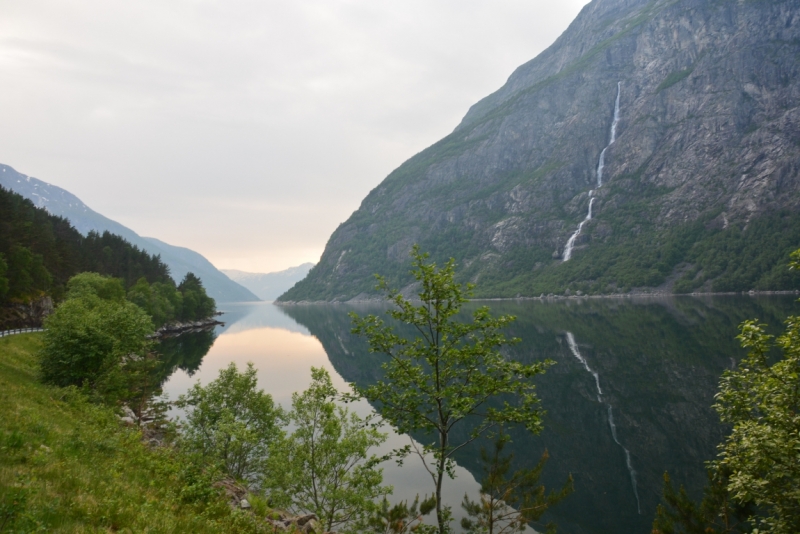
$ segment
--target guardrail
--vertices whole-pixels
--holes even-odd
[[[36,332],[40,332],[44,330],[43,328],[30,327],[32,328],[23,328],[1,331],[0,332],[0,337],[4,337],[6,336],[24,333]]]

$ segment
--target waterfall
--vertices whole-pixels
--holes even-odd
[[[613,118],[610,133],[610,140],[607,146],[601,152],[598,165],[596,172],[597,180],[597,189],[601,188],[603,185],[602,177],[605,164],[605,156],[608,149],[615,143],[616,137],[616,132],[620,117],[621,80],[618,84],[618,92],[616,98]],[[579,225],[577,230],[570,237],[565,246],[563,254],[563,262],[568,261],[571,257],[575,242],[578,237],[581,233],[583,227],[587,221],[591,220],[592,216],[592,206],[595,199],[593,196],[594,190],[589,191],[590,202],[587,216]]]
[[[613,440],[625,453],[626,463],[637,504],[637,512],[641,515],[640,500],[638,492],[637,473],[633,467],[630,452],[620,441],[617,434],[617,428],[613,416],[613,409],[610,403],[604,401],[603,394],[600,383],[599,374],[590,367],[587,361],[581,354],[579,350],[573,334],[567,331],[566,336],[568,345],[571,352],[581,363],[588,373],[590,373],[594,378],[597,391],[597,401],[607,406],[607,419]]]
[[[595,199],[596,198],[591,198],[590,200],[588,213],[585,219],[579,224],[578,228],[572,235],[566,243],[563,255],[563,261],[568,261],[571,257],[575,242],[578,237],[581,233],[583,227],[592,217],[592,205]],[[590,192],[590,195],[594,192]]]
[[[621,80],[618,84],[618,92],[615,103],[614,114],[611,127],[610,140],[607,146],[602,151],[599,160],[597,171],[597,188],[602,187],[603,184],[602,179],[605,162],[605,155],[609,147],[615,143],[616,137],[616,131],[620,116]]]

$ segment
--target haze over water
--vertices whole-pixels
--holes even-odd
[[[545,449],[551,454],[542,480],[548,488],[559,488],[570,472],[575,480],[575,492],[543,519],[557,522],[559,533],[648,533],[661,495],[664,471],[696,497],[705,481],[704,462],[714,457],[716,448],[725,433],[711,407],[721,373],[733,366],[744,353],[735,339],[739,322],[756,317],[778,332],[786,316],[799,309],[794,296],[564,300],[555,302],[509,301],[488,303],[495,314],[512,314],[519,317],[508,333],[523,340],[508,351],[508,356],[528,362],[549,358],[557,362],[536,384],[546,412],[544,433],[534,437],[523,431],[514,431],[512,446],[517,466],[533,467]],[[339,390],[349,390],[347,382],[366,384],[380,376],[381,356],[369,354],[364,341],[350,334],[349,311],[380,314],[385,308],[378,305],[326,305],[277,307],[269,303],[219,305],[226,314],[212,347],[192,375],[178,369],[164,386],[172,400],[196,382],[207,383],[232,361],[241,368],[252,361],[258,370],[259,386],[274,396],[275,400],[288,408],[292,393],[310,385],[310,366],[327,368]],[[409,457],[402,468],[391,462],[384,464],[385,483],[395,486],[394,502],[430,492],[431,483],[416,457]],[[447,502],[459,516],[464,492],[477,496],[480,445],[476,443],[458,456],[458,477],[445,488]],[[392,435],[384,450],[408,444],[408,437]],[[365,416],[373,409],[363,400],[353,408]],[[419,442],[430,438],[414,435]]]

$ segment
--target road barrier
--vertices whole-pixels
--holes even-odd
[[[23,328],[1,331],[0,332],[0,337],[3,337],[16,334],[35,332],[40,332],[45,329],[38,327],[32,327],[30,328]]]

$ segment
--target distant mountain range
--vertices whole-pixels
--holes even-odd
[[[475,282],[478,297],[538,297],[544,294],[675,292],[737,292],[753,290],[792,290],[800,286],[800,277],[788,269],[789,253],[800,246],[800,4],[795,0],[743,1],[677,0],[592,0],[551,47],[517,69],[500,89],[475,104],[451,134],[406,161],[365,197],[357,211],[332,234],[316,268],[278,300],[295,302],[365,300],[375,297],[373,273],[382,274],[393,288],[413,290],[409,253],[415,243],[440,264],[454,257],[461,282]]]
[[[315,264],[311,263],[304,263],[304,264],[278,272],[264,274],[260,273],[253,273],[236,270],[223,269],[222,272],[235,281],[251,291],[264,301],[272,301],[295,285],[298,282],[305,278]]]
[[[0,185],[29,199],[38,207],[46,209],[49,213],[67,218],[80,233],[85,235],[93,230],[101,233],[105,231],[121,236],[134,245],[154,255],[160,255],[162,261],[170,268],[171,275],[178,284],[187,272],[192,272],[201,279],[209,295],[218,302],[258,301],[260,299],[250,291],[229,278],[210,263],[205,257],[187,248],[170,245],[157,239],[140,236],[132,230],[92,210],[73,194],[61,188],[18,172],[10,166],[0,164]]]

